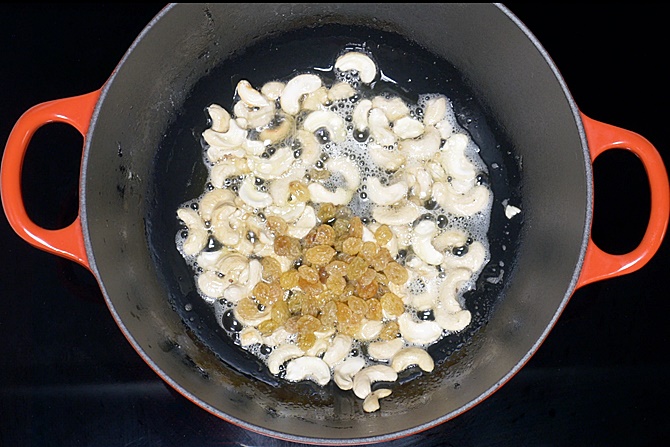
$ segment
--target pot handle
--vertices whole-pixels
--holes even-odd
[[[641,161],[647,173],[651,195],[651,210],[648,224],[642,240],[636,248],[628,253],[620,255],[609,254],[597,247],[591,237],[589,239],[577,288],[593,282],[634,272],[643,267],[659,249],[667,229],[670,216],[670,190],[667,172],[660,154],[650,142],[636,133],[591,119],[581,113],[592,162],[602,153],[611,149],[623,149],[632,151]]]
[[[61,229],[51,230],[43,228],[33,222],[26,212],[21,187],[21,176],[24,158],[33,135],[39,128],[48,123],[59,122],[71,125],[82,134],[85,139],[94,109],[100,95],[100,89],[88,94],[41,103],[29,109],[19,118],[11,132],[4,151],[0,173],[0,192],[5,213],[12,228],[20,237],[37,248],[77,262],[90,270],[90,265],[87,257],[81,221],[79,213],[71,224]]]

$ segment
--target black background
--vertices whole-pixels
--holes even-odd
[[[19,239],[3,217],[0,221],[0,446],[287,446],[292,444],[250,433],[214,417],[169,389],[131,348],[112,319],[93,276],[82,267],[36,249]],[[651,262],[638,272],[578,289],[541,349],[514,378],[487,400],[461,416],[424,433],[393,442],[388,446],[483,446],[668,445],[670,441],[668,367],[668,284],[670,251],[667,239]],[[529,27],[557,65],[581,111],[595,119],[638,132],[656,145],[666,165],[670,167],[668,56],[667,19],[659,4],[533,5],[512,3],[507,6]],[[41,102],[87,93],[101,87],[130,45],[163,4],[28,4],[0,6],[0,138],[3,148],[12,126],[24,111]],[[36,132],[24,166],[24,192],[28,213],[45,228],[59,228],[76,216],[81,137],[68,126],[50,125]],[[649,191],[641,163],[627,152],[610,151],[596,161],[594,239],[610,252],[623,253],[635,247],[643,234],[649,210]]]

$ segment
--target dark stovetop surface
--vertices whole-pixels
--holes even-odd
[[[15,235],[4,218],[0,222],[0,446],[284,446],[290,444],[251,433],[219,420],[169,389],[135,353],[115,324],[92,275],[80,266],[31,247]],[[667,280],[670,250],[667,239],[657,256],[639,272],[578,289],[541,349],[515,377],[486,401],[457,418],[417,436],[389,443],[388,446],[599,445],[658,445],[670,443],[667,402],[670,397],[669,374]],[[655,144],[670,167],[670,140],[667,121],[670,89],[665,68],[667,49],[667,22],[659,7],[650,5],[551,5],[542,7],[511,4],[510,9],[529,27],[555,61],[581,110],[590,117],[638,132]],[[30,4],[0,6],[0,47],[2,51],[0,121],[2,148],[14,123],[25,110],[40,102],[91,92],[102,85],[140,31],[160,9],[161,4],[44,5]],[[24,189],[29,213],[42,225],[55,227],[74,216],[81,140],[73,130],[56,126],[37,133],[25,162]],[[631,155],[614,153],[596,162],[596,214],[593,236],[611,251],[631,250],[642,236],[648,205],[646,181],[640,164]]]

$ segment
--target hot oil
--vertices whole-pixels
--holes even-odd
[[[231,57],[196,84],[185,106],[185,110],[203,110],[214,102],[232,112],[237,83],[244,78],[257,88],[269,81],[289,79],[300,73],[318,73],[328,86],[338,79],[332,66],[338,55],[347,50],[358,49],[373,56],[382,75],[371,86],[359,85],[364,98],[378,95],[399,96],[408,104],[420,104],[412,113],[419,115],[426,99],[437,94],[445,95],[452,104],[454,128],[467,130],[473,141],[468,148],[472,160],[484,175],[494,193],[493,221],[500,220],[495,205],[516,193],[510,186],[510,176],[517,176],[511,150],[501,155],[504,140],[494,123],[490,124],[463,77],[451,64],[398,35],[364,28],[331,25],[292,32],[259,42]],[[473,322],[461,333],[449,335],[428,349],[439,364],[465,343],[472,333],[485,323],[488,313],[503,286],[485,282],[486,268],[480,280],[466,286],[472,290],[463,297],[467,308],[473,313]],[[207,324],[192,328],[216,352],[221,343],[228,346],[237,339],[236,331],[227,329],[222,334],[220,322],[228,308],[226,302],[213,303],[216,327],[212,327],[212,320],[206,316]],[[323,147],[328,157],[347,156],[357,160],[362,172],[388,181],[390,174],[372,168],[361,151],[366,144]],[[222,359],[243,373],[272,384],[277,382],[244,352],[239,352],[240,358],[231,358],[228,349]],[[507,242],[507,250],[491,247],[491,263],[512,265],[514,231],[508,228],[508,222],[502,222],[507,230],[495,235],[494,243]],[[488,218],[451,220],[449,224],[463,229],[488,245],[488,236],[498,229],[489,227]],[[202,151],[200,136],[209,125],[207,112],[184,115],[187,122],[181,121],[192,129],[191,136],[185,143]],[[358,190],[351,205],[355,213],[365,217],[369,216],[369,206]],[[344,115],[350,114],[355,103],[338,110]],[[197,305],[201,316],[206,312],[202,302]],[[192,316],[183,321],[190,326],[193,321]],[[334,177],[332,187],[338,186],[338,179]],[[257,357],[263,358],[264,354],[258,351]],[[176,305],[177,312],[185,307]],[[198,180],[192,180],[196,189]],[[179,233],[175,242],[179,245]],[[222,335],[229,340],[220,340]]]

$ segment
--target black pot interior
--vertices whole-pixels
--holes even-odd
[[[573,104],[547,58],[504,9],[494,5],[320,4],[272,4],[262,9],[246,4],[177,5],[166,8],[135,42],[105,87],[85,150],[82,213],[91,263],[115,318],[135,348],[170,384],[208,410],[225,419],[261,433],[297,441],[320,442],[381,441],[424,429],[462,413],[495,390],[535,351],[570,296],[580,265],[588,219],[590,171]],[[255,357],[236,347],[197,293],[190,268],[175,249],[175,235],[180,231],[175,209],[203,192],[207,174],[199,136],[208,124],[205,108],[213,102],[230,109],[236,82],[244,77],[254,85],[293,75],[293,68],[330,67],[341,48],[352,43],[370,47],[385,74],[399,83],[396,92],[410,97],[416,93],[442,92],[452,99],[459,122],[478,144],[488,168],[494,201],[489,239],[492,258],[466,302],[474,317],[473,325],[429,349],[440,366],[430,374],[402,376],[378,413],[363,414],[360,400],[331,384],[324,388],[284,382],[270,375]],[[511,220],[504,216],[504,203],[520,207],[523,213]]]

